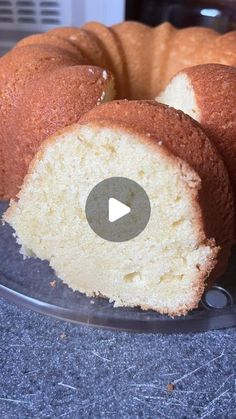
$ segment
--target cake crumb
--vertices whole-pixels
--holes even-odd
[[[56,288],[57,283],[56,280],[54,280],[50,282],[50,286],[53,288]]]
[[[60,335],[60,339],[63,340],[64,340],[68,337],[67,336],[63,331]]]
[[[100,99],[102,102],[105,97],[105,91],[103,91]]]
[[[108,77],[107,71],[105,70],[103,70],[102,76],[106,81]]]
[[[173,383],[168,383],[167,386],[167,391],[169,392],[173,392],[173,391],[175,387]]]
[[[94,73],[93,69],[89,68],[88,70],[90,73],[94,74]]]
[[[98,99],[97,104],[98,105],[100,105],[103,101],[105,97],[106,93],[107,92],[103,91],[101,97]]]

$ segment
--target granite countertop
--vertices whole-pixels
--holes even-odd
[[[51,318],[0,300],[1,333],[0,354],[1,381],[0,392],[0,419],[55,418],[75,419],[80,418],[192,418],[236,418],[236,332],[235,328],[196,334],[175,335],[142,334],[110,331],[71,324]]]

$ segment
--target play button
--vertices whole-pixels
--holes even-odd
[[[109,201],[109,221],[112,222],[116,221],[117,220],[130,213],[131,209],[126,205],[119,201],[113,198],[110,198]]]
[[[137,183],[131,179],[120,177],[111,177],[97,184],[90,192],[86,202],[85,212],[88,223],[91,228],[97,235],[106,240],[114,242],[121,242],[130,240],[140,234],[145,228],[149,220],[151,211],[149,198],[143,188]]]

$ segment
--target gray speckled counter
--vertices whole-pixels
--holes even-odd
[[[78,326],[53,319],[13,305],[0,300],[1,335],[0,356],[1,379],[0,390],[0,419],[53,418],[75,419],[80,418],[196,418],[236,418],[236,329],[230,329],[192,335],[172,335],[136,334],[121,332],[114,332]],[[166,390],[169,383],[174,383],[174,391]]]

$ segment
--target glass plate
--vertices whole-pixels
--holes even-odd
[[[57,278],[47,262],[43,262],[37,259],[30,259],[24,260],[19,253],[19,247],[16,243],[9,225],[0,226],[0,296],[39,312],[62,319],[78,323],[116,329],[143,332],[159,332],[163,333],[194,332],[236,326],[236,247],[234,250],[227,272],[213,288],[205,293],[198,309],[194,310],[184,317],[173,318],[151,311],[143,311],[135,308],[115,308],[104,298],[89,298],[78,292],[74,292],[70,289]],[[0,217],[9,204],[0,202]]]

